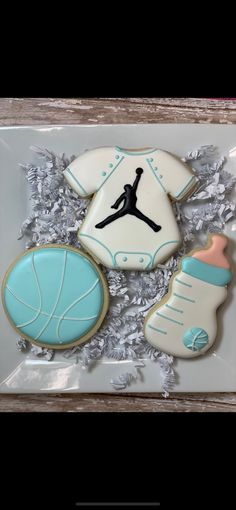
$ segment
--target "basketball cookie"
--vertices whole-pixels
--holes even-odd
[[[104,275],[93,260],[81,251],[68,245],[59,245],[53,244],[27,250],[15,260],[6,273],[2,286],[2,301],[7,316],[10,322],[20,335],[38,345],[58,349],[64,349],[84,342],[96,333],[104,318],[108,308],[109,297],[107,285]]]
[[[146,318],[144,326],[144,333],[148,342],[156,348],[169,354],[185,358],[192,358],[203,354],[211,347],[215,340],[217,332],[216,310],[225,300],[227,296],[227,286],[232,278],[229,263],[224,253],[228,241],[226,236],[215,234],[210,236],[208,244],[205,249],[196,249],[182,258],[180,270],[171,277],[171,289],[161,302],[151,308]]]
[[[178,227],[171,204],[171,200],[178,201],[185,199],[195,190],[198,180],[192,172],[189,166],[173,155],[162,150],[153,148],[139,149],[122,149],[118,147],[103,147],[87,151],[72,162],[63,173],[72,189],[81,197],[94,196],[85,219],[78,233],[79,240],[86,250],[98,261],[109,268],[133,270],[150,270],[169,257],[178,247],[181,241]]]

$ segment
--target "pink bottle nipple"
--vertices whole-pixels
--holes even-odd
[[[227,269],[231,268],[230,267],[229,263],[224,253],[224,251],[228,243],[228,239],[222,235],[215,234],[211,236],[211,244],[208,248],[201,250],[196,251],[192,256],[192,257],[197,259],[205,263],[213,265],[219,267]]]

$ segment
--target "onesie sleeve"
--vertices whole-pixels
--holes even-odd
[[[173,155],[165,151],[158,150],[157,152],[155,164],[156,175],[164,190],[175,200],[180,200],[186,196],[193,191],[197,184],[198,180],[191,170],[189,166]]]
[[[112,171],[116,163],[115,154],[115,149],[112,147],[97,148],[99,149],[88,150],[71,162],[63,173],[67,181],[74,191],[81,197],[87,197],[98,191]]]

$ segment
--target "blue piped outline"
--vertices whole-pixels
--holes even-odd
[[[109,254],[111,258],[112,262],[112,264],[114,268],[119,267],[115,260],[117,255],[121,253],[122,253],[125,255],[130,255],[128,254],[135,255],[145,255],[149,257],[150,259],[149,263],[148,264],[144,269],[150,268],[149,267],[151,264],[152,266],[153,259],[151,255],[149,253],[145,252],[136,252],[122,251],[118,251],[113,255],[111,251],[108,249],[106,245],[99,240],[94,237],[90,235],[79,232],[78,235],[78,237],[86,237],[93,240],[94,241],[101,245]]]
[[[174,323],[178,324],[182,326],[184,325],[184,323],[171,318],[167,316],[163,315],[159,312],[156,312],[156,315],[162,318],[170,321]]]
[[[80,188],[85,195],[89,195],[90,193],[87,192],[83,187],[78,180],[73,174],[69,167],[67,167],[67,168],[64,172],[64,176],[67,173],[71,176]]]
[[[182,296],[176,293],[173,293],[173,295],[181,299],[185,300],[189,302],[195,303],[195,300],[193,300],[184,296]]]
[[[153,256],[152,264],[154,265],[155,261],[155,258],[159,250],[164,246],[168,244],[175,243],[179,244],[177,243],[179,243],[179,239],[178,241],[176,240],[172,240],[174,241],[169,241],[162,244],[156,251]]]
[[[79,232],[78,235],[78,237],[86,237],[91,239],[99,244],[104,248],[105,248],[111,257],[112,261],[112,264],[114,264],[113,256],[109,249],[100,241],[93,237],[93,236]]]
[[[120,152],[125,154],[134,156],[137,155],[144,155],[152,153],[157,151],[159,150],[155,148],[150,150],[141,152],[142,151],[138,152],[130,152],[123,149],[117,146],[116,145],[115,149]]]
[[[192,288],[192,285],[184,282],[180,280],[179,280],[176,276],[175,281],[181,284],[190,288]]]
[[[191,176],[191,177],[188,181],[187,183],[181,191],[176,193],[174,196],[176,198],[178,198],[188,187],[190,183],[194,180],[196,180],[197,183],[196,177],[195,176]]]
[[[178,243],[180,241],[169,241],[162,244],[156,251],[153,256],[150,254],[146,252],[135,252],[123,251],[118,251],[113,255],[111,251],[108,249],[106,245],[101,242],[101,241],[90,235],[86,234],[83,233],[79,231],[78,237],[81,237],[80,236],[89,238],[101,245],[109,254],[111,258],[113,267],[119,267],[116,263],[115,259],[117,255],[121,253],[135,255],[147,255],[151,259],[147,266],[144,268],[147,269],[151,266],[152,267],[154,266],[154,262],[156,255],[160,249],[164,246],[168,244],[174,243]]]
[[[183,310],[178,309],[168,304],[165,305],[165,306],[170,309],[179,313],[183,313]]]
[[[167,332],[158,328],[156,328],[150,325],[148,325],[149,328],[155,331],[159,332],[163,334],[167,334]]]
[[[162,183],[158,176],[155,172],[151,164],[151,163],[148,158],[146,160],[154,176],[162,188],[165,193],[167,193],[167,191],[163,184]]]

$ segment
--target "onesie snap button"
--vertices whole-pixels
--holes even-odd
[[[128,260],[126,256],[125,257],[124,256],[122,260],[125,262]]]

